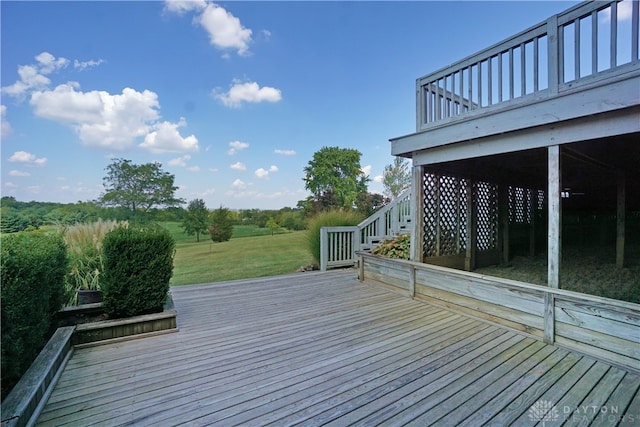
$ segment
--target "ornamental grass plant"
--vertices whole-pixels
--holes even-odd
[[[333,210],[322,212],[310,219],[308,223],[308,247],[313,257],[315,265],[319,267],[320,261],[320,230],[322,227],[345,226],[354,226],[358,224],[363,220],[363,216],[355,211],[347,210]]]
[[[70,226],[64,227],[62,231],[63,238],[66,245],[69,262],[69,268],[65,278],[65,286],[68,297],[66,306],[75,305],[77,301],[76,291],[80,289],[87,290],[100,290],[100,281],[104,268],[102,253],[102,247],[104,238],[107,233],[121,226],[128,227],[127,221],[104,220],[100,219],[90,223],[80,223]]]

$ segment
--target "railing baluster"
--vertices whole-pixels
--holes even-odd
[[[472,67],[470,64],[468,67],[468,71],[467,75],[468,79],[468,101],[469,105],[468,109],[471,110],[473,109],[472,87]]]
[[[581,60],[580,51],[580,18],[576,18],[574,21],[574,80],[580,79],[580,58]]]
[[[610,49],[610,68],[615,68],[617,63],[617,18],[618,20],[617,11],[617,2],[613,2],[610,6],[610,23],[611,33],[610,42],[611,40]]]
[[[632,61],[640,59],[639,54],[639,34],[640,6],[640,2],[636,1],[632,1],[632,32],[631,55],[631,59]]]
[[[534,93],[539,91],[539,38],[535,37],[533,40],[533,89]]]
[[[592,76],[596,74],[598,69],[598,32],[597,9],[591,13],[592,28],[591,41],[592,72]]]
[[[512,100],[514,99],[514,83],[515,85],[514,78],[514,50],[512,46],[509,50],[509,99]]]
[[[522,97],[526,95],[526,54],[525,43],[523,42],[520,46],[521,55],[520,59],[521,71],[520,69],[521,75],[521,89],[520,96]]]
[[[487,70],[488,86],[488,105],[490,106],[493,104],[492,99],[493,95],[492,86],[493,75],[492,74],[492,58],[490,57],[487,62],[488,62]]]

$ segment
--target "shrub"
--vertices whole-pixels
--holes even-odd
[[[385,240],[372,251],[373,254],[379,255],[390,258],[408,260],[410,256],[410,245],[411,239],[409,234],[401,234]]]
[[[1,348],[2,390],[3,396],[9,391],[31,364],[53,331],[55,313],[61,308],[64,297],[64,278],[67,267],[67,257],[64,242],[60,235],[38,231],[34,232],[24,232],[3,236],[1,240]]]
[[[98,221],[73,225],[63,229],[63,237],[67,248],[69,259],[69,270],[65,278],[65,285],[68,297],[66,305],[76,305],[76,289],[89,289],[100,290],[100,277],[103,271],[102,248],[104,238],[107,233],[119,226],[128,226],[127,222],[120,222],[113,220],[104,221],[100,218]]]
[[[140,226],[118,227],[106,235],[103,244],[103,253],[104,271],[101,283],[104,307],[111,316],[131,316],[141,314],[161,311],[169,290],[169,283],[173,269],[173,258],[175,242],[168,231],[160,226],[151,224],[147,226]]]
[[[308,227],[308,247],[317,266],[320,264],[320,230],[322,227],[337,226],[352,226],[356,225],[362,221],[362,216],[354,211],[336,210],[321,212],[309,220]]]

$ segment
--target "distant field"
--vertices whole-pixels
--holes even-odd
[[[233,238],[229,242],[213,243],[207,235],[201,235],[199,244],[194,237],[184,234],[179,223],[163,223],[176,240],[176,252],[174,260],[174,272],[171,281],[172,285],[196,284],[274,275],[292,273],[300,267],[312,263],[312,258],[306,243],[306,231],[284,232],[272,236],[270,230],[249,226],[235,226]]]

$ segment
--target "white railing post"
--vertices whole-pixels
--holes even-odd
[[[547,20],[547,40],[548,46],[547,50],[548,60],[548,88],[550,96],[557,95],[559,89],[560,79],[560,53],[561,53],[559,41],[558,21],[557,14]]]
[[[321,271],[326,271],[327,269],[329,253],[328,246],[328,234],[327,227],[321,227],[320,232],[320,267],[319,265]]]

